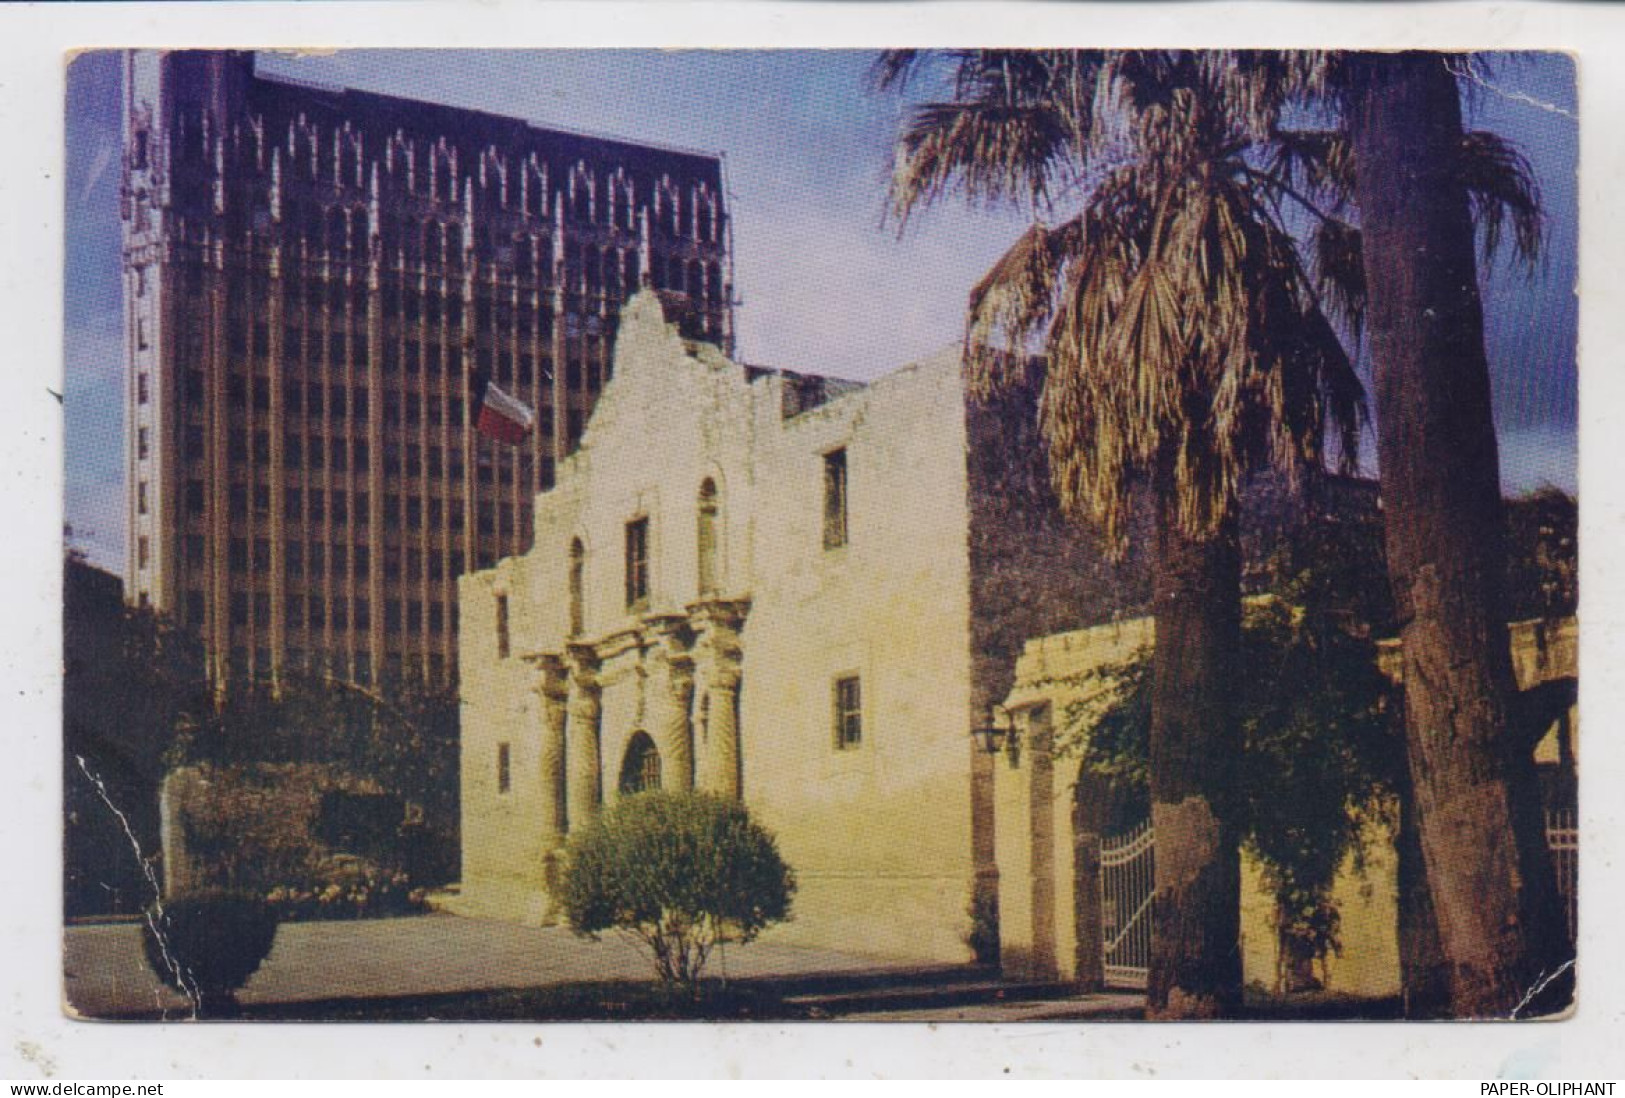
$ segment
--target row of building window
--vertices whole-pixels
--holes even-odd
[[[676,188],[660,185],[640,201],[632,183],[622,177],[591,180],[572,171],[568,188],[555,193],[555,204],[561,206],[567,225],[596,225],[629,235],[638,231],[640,214],[647,212],[650,232],[657,237],[718,244],[723,222],[714,199],[701,188],[693,188],[685,199]],[[547,221],[554,215],[546,206],[547,182],[532,171],[522,184],[517,172],[508,186],[496,170],[476,176],[453,169],[446,154],[431,150],[432,171],[409,169],[403,153],[386,156],[388,180],[405,179],[405,191],[449,203],[461,202],[461,193],[469,186],[480,186],[480,207]],[[307,190],[298,167],[304,146],[295,141],[283,182],[286,232],[304,239],[311,247],[324,246],[333,251],[364,251],[372,237],[373,220],[366,206],[327,205],[314,196],[298,197]],[[378,218],[379,241],[391,253],[404,249],[410,257],[443,256],[449,260],[463,253],[465,234],[458,221],[386,215]],[[467,239],[477,258],[514,265],[513,251],[551,254],[552,246],[548,236],[480,225]],[[241,195],[248,202],[258,201],[265,184],[255,157]],[[354,161],[345,168],[364,169],[358,149]],[[327,158],[308,159],[310,169]],[[310,179],[317,182],[322,174],[312,171]]]
[[[372,682],[372,665],[370,649],[356,649],[353,662],[340,653],[307,650],[298,646],[290,646],[285,651],[282,665],[285,673],[302,673],[307,672],[351,678],[362,686]],[[397,682],[424,677],[430,685],[446,683],[447,663],[441,653],[428,653],[426,672],[414,656],[409,661],[402,653],[390,652],[385,655],[384,677],[386,681]],[[263,679],[269,678],[272,668],[271,651],[266,646],[253,649],[255,675]],[[249,648],[234,645],[229,651],[233,674],[246,674],[249,666]]]
[[[434,534],[446,529],[455,534],[465,530],[464,502],[386,493],[383,498],[382,522],[392,530],[403,525],[408,535],[423,532]],[[342,490],[306,492],[291,486],[284,491],[284,520],[290,523],[349,525],[353,513],[357,525],[367,524],[370,494],[357,491],[352,498]],[[515,532],[524,512],[511,504],[482,501],[476,505],[476,528],[481,535]],[[231,519],[247,519],[249,510],[249,490],[247,485],[235,484],[228,489],[228,513]],[[186,486],[187,514],[197,519],[207,515],[204,483],[193,479]],[[253,512],[260,517],[270,516],[270,487],[263,483],[252,486]],[[148,513],[147,482],[138,484],[138,514]]]
[[[289,471],[300,470],[369,473],[371,452],[366,441],[285,433],[282,466]],[[466,474],[461,448],[422,447],[415,443],[402,444],[387,439],[383,445],[382,472],[391,476],[443,478],[459,484]],[[488,449],[478,450],[474,479],[481,484],[517,485],[527,490],[531,487],[533,469],[540,471],[542,490],[552,487],[555,467],[552,457],[545,454],[535,466],[531,454],[521,453],[515,462],[506,451],[493,460]],[[263,467],[271,462],[269,433],[235,428],[227,433],[227,460],[237,465],[252,462]],[[188,462],[201,463],[208,461],[203,426],[188,424],[183,433],[183,452]],[[583,428],[581,413],[572,409],[568,420],[573,441]],[[551,418],[543,416],[540,421],[547,424]]]
[[[322,629],[367,631],[372,625],[371,606],[366,597],[326,599],[319,595],[288,594],[284,598],[284,623],[291,629]],[[383,627],[389,631],[439,635],[447,631],[446,603],[434,601],[388,599],[383,602]],[[239,591],[229,595],[228,620],[231,627],[267,629],[271,623],[271,595],[261,592],[252,594]],[[192,624],[203,625],[205,617],[203,592],[194,590],[187,593],[187,616]],[[451,628],[455,629],[455,611],[451,615]]]
[[[322,577],[368,579],[371,573],[372,551],[366,544],[349,546],[344,543],[307,542],[294,540],[283,544],[284,575],[290,579]],[[385,546],[381,552],[383,573],[385,580],[397,580],[404,576],[410,581],[426,575],[430,582],[456,578],[463,571],[464,557],[462,550],[454,549],[445,557],[437,550],[424,551],[414,547]],[[265,538],[253,539],[252,568],[249,539],[233,538],[228,541],[228,569],[235,574],[263,573],[271,569],[271,541]],[[189,534],[184,539],[187,566],[199,568],[206,566],[203,535]]]

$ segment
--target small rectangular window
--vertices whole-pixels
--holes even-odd
[[[508,658],[510,653],[509,606],[507,593],[496,595],[495,605],[496,633],[498,657],[502,659]]]
[[[149,457],[150,440],[149,437],[149,428],[145,427],[139,427],[137,439],[138,443],[138,459],[144,460]]]
[[[499,793],[505,794],[511,790],[511,748],[509,743],[504,742],[497,745],[497,788]]]
[[[860,678],[854,675],[840,677],[835,680],[833,692],[834,740],[837,751],[857,748],[862,742],[862,711]]]
[[[626,526],[625,582],[626,604],[629,609],[636,609],[646,604],[649,596],[649,548],[648,543],[649,521],[646,517],[631,521]]]
[[[137,395],[138,403],[143,404],[148,403],[150,398],[149,383],[149,375],[144,372],[138,373],[138,393]]]
[[[847,502],[847,471],[846,450],[840,449],[824,454],[824,489],[823,544],[825,549],[834,549],[846,546],[848,539]]]

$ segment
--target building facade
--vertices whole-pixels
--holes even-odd
[[[667,300],[640,293],[623,312],[614,373],[577,452],[560,464],[557,484],[536,499],[534,548],[460,580],[464,876],[454,905],[467,912],[547,922],[562,843],[616,797],[654,786],[738,795],[775,834],[800,883],[793,920],[774,936],[888,954],[957,962],[968,957],[974,898],[995,892],[991,761],[970,735],[1008,691],[1024,639],[1106,619],[1144,600],[1144,578],[1132,560],[1116,567],[1059,515],[1049,492],[1029,389],[988,404],[967,397],[957,348],[864,386],[742,367],[707,343],[684,339]]]
[[[685,334],[731,344],[728,226],[719,158],[537,128],[515,119],[256,74],[251,54],[215,52],[130,52],[123,67],[123,254],[127,380],[128,597],[174,614],[204,637],[212,676],[274,679],[287,670],[312,669],[366,681],[384,676],[447,681],[456,666],[457,575],[529,548],[533,496],[553,486],[558,461],[574,448],[610,372],[619,306],[642,285],[653,285],[680,298]],[[468,375],[478,368],[537,413],[538,430],[518,449],[475,435],[469,421]]]

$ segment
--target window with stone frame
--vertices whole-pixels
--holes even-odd
[[[584,579],[585,551],[581,539],[572,539],[569,550],[568,594],[569,623],[570,636],[579,636],[584,630]]]
[[[625,538],[625,591],[627,608],[634,610],[646,608],[649,596],[649,521],[646,516],[627,522]]]
[[[507,593],[498,593],[495,598],[495,620],[498,658],[505,659],[509,657],[510,649],[509,602]]]
[[[844,448],[831,451],[824,455],[823,545],[826,550],[844,547],[848,542],[848,483],[847,456]]]
[[[861,745],[863,734],[861,680],[857,674],[840,676],[835,679],[832,689],[834,745],[837,750],[855,749]]]
[[[505,794],[511,791],[511,745],[506,742],[497,743],[496,774],[498,794]]]

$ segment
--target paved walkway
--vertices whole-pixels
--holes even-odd
[[[437,913],[413,918],[283,924],[271,955],[238,996],[245,1005],[518,988],[587,981],[650,978],[650,962],[620,935],[608,935],[600,942],[585,941],[561,927],[536,928]],[[74,925],[64,930],[65,1000],[70,1012],[89,1018],[187,1008],[186,999],[164,987],[143,961],[139,924]],[[895,973],[902,978],[919,964],[774,943],[770,936],[747,946],[730,948],[707,969],[736,978]]]
[[[1079,1020],[1143,1020],[1145,1003],[1144,994],[1108,992],[1058,999],[978,1003],[954,1006],[847,1013],[840,1018],[847,1021],[882,1022],[952,1023],[957,1022],[1000,1023],[1070,1021]]]

